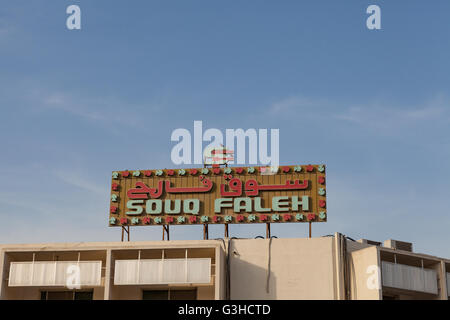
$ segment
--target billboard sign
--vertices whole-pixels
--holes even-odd
[[[133,225],[137,226],[167,224],[181,225],[194,224],[268,223],[313,222],[323,222],[327,221],[325,165],[297,165],[295,166],[265,167],[223,167],[183,169],[136,170],[115,171],[112,175],[111,198],[109,226]]]

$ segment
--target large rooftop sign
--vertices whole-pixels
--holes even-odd
[[[325,165],[298,165],[273,168],[265,167],[240,167],[181,169],[118,171],[112,173],[111,200],[109,226],[175,224],[203,224],[305,222],[323,222],[327,220],[326,209]]]

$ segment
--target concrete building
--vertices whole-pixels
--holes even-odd
[[[238,239],[183,241],[64,243],[0,245],[0,295],[1,299],[157,299],[369,299],[421,299],[448,300],[450,292],[450,260],[413,252],[411,243],[389,240],[383,244],[367,240],[352,241],[337,233],[332,236],[315,238],[287,239]],[[75,283],[81,283],[81,288],[72,288]]]

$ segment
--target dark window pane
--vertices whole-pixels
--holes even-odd
[[[71,291],[48,291],[47,294],[47,300],[73,300],[73,292]]]
[[[91,292],[75,292],[75,300],[93,300],[93,291],[89,291]]]
[[[168,300],[168,291],[166,290],[144,290],[143,293],[143,300]]]
[[[197,290],[195,289],[193,290],[171,290],[170,293],[170,300],[196,300],[197,298]]]

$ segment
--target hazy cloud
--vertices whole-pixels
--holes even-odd
[[[54,173],[59,179],[68,184],[82,189],[89,192],[104,196],[108,194],[108,189],[104,185],[98,184],[81,175],[80,173],[76,173],[68,170],[63,171],[59,170],[54,172]]]
[[[141,120],[140,114],[132,111],[140,108],[137,106],[132,106],[128,103],[125,103],[115,98],[85,98],[71,95],[64,93],[54,93],[44,96],[42,99],[44,109],[45,108],[64,112],[84,119],[89,121],[100,122],[107,124],[120,124],[130,126],[135,126],[139,124]],[[150,106],[151,109],[157,107]]]
[[[316,113],[323,109],[323,107],[327,107],[331,105],[328,101],[321,99],[314,99],[298,96],[293,96],[281,100],[274,103],[268,108],[268,113],[272,115],[286,115],[286,113],[292,114],[293,113],[306,113]]]
[[[416,124],[421,121],[429,121],[433,120],[446,121],[450,121],[450,100],[443,96],[438,96],[428,101],[421,103],[416,106],[393,105],[384,105],[379,102],[375,103],[370,101],[364,104],[348,105],[341,102],[295,96],[280,100],[274,103],[267,109],[267,113],[284,117],[295,118],[299,116],[332,120],[337,120],[370,127],[383,128],[393,128],[402,125]],[[341,110],[339,113],[334,110]]]

